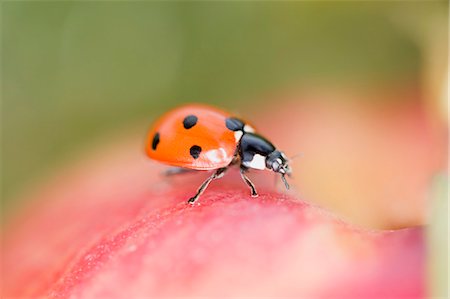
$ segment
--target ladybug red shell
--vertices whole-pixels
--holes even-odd
[[[229,116],[227,113],[214,108],[202,105],[188,105],[172,110],[159,119],[149,133],[149,136],[146,150],[149,157],[156,160],[173,166],[184,167],[197,170],[209,170],[216,169],[227,166],[233,160],[239,140],[234,131],[229,130],[226,126],[226,121]]]
[[[191,203],[196,201],[212,180],[222,177],[229,166],[239,165],[242,179],[250,187],[252,196],[257,196],[256,188],[245,173],[248,169],[268,169],[281,174],[282,179],[288,189],[289,187],[284,176],[291,173],[286,156],[275,148],[269,141],[260,135],[256,134],[250,125],[226,112],[210,106],[198,104],[192,104],[179,107],[163,115],[155,124],[149,133],[146,146],[147,155],[151,158],[160,162],[186,170],[216,170],[213,174],[202,184],[195,195],[187,201]]]

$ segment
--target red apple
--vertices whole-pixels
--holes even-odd
[[[74,166],[66,168],[47,183],[23,196],[28,201],[24,208],[9,219],[4,235],[3,269],[4,297],[110,298],[175,297],[200,296],[217,297],[221,296],[321,298],[425,298],[425,257],[423,229],[419,227],[397,230],[373,230],[358,228],[345,222],[335,214],[320,207],[295,191],[287,192],[275,187],[273,174],[267,172],[251,174],[260,194],[260,198],[252,198],[236,171],[232,170],[222,179],[215,181],[194,206],[185,203],[207,174],[203,173],[188,174],[169,179],[160,174],[164,167],[146,159],[142,147],[145,131],[109,144],[103,144],[96,153],[86,155]],[[288,144],[291,130],[275,137],[282,143]],[[284,127],[278,121],[274,126]],[[297,187],[302,183],[296,180]]]

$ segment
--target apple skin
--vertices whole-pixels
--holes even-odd
[[[128,129],[111,141],[100,140],[97,150],[90,149],[69,165],[58,170],[44,182],[39,182],[19,197],[20,207],[11,211],[3,229],[3,297],[100,298],[185,297],[201,296],[328,298],[426,298],[426,259],[424,229],[425,202],[420,192],[409,200],[406,194],[413,194],[417,185],[410,183],[420,179],[422,189],[427,177],[408,177],[407,173],[419,173],[425,169],[430,173],[441,165],[427,153],[440,150],[438,146],[425,145],[428,130],[421,130],[421,139],[410,138],[415,125],[393,131],[387,142],[407,137],[404,147],[389,147],[391,157],[400,157],[405,146],[423,146],[415,160],[405,168],[402,186],[405,195],[400,198],[383,195],[381,172],[390,173],[392,163],[383,164],[384,159],[370,159],[374,151],[364,152],[351,162],[367,161],[366,176],[375,168],[377,181],[365,180],[365,186],[354,176],[359,173],[357,168],[342,179],[346,190],[340,189],[339,176],[334,179],[321,175],[328,169],[321,164],[321,155],[325,150],[319,125],[326,120],[341,120],[342,106],[326,114],[305,105],[303,113],[311,118],[292,119],[289,129],[282,120],[293,108],[286,104],[285,112],[269,108],[260,114],[263,120],[273,110],[271,123],[261,129],[291,155],[296,148],[306,148],[307,157],[295,161],[291,191],[284,190],[279,178],[267,171],[249,174],[261,196],[252,199],[236,168],[232,169],[220,180],[214,182],[194,206],[185,203],[208,174],[201,172],[167,178],[160,174],[166,167],[146,158],[143,149],[146,124],[140,124],[137,129]],[[424,118],[416,117],[418,109],[395,108],[402,112],[389,119],[392,123],[405,121],[425,127]],[[384,113],[371,113],[371,121],[361,123],[368,131],[375,124],[378,136],[382,135],[378,120],[386,119]],[[342,160],[344,149],[339,148],[330,159],[336,163]],[[346,133],[345,126],[357,127],[354,121],[337,127]],[[357,189],[347,188],[354,179],[359,182]],[[337,192],[335,198],[326,197],[333,189]],[[407,227],[397,230],[368,228]],[[356,144],[350,133],[344,138]],[[388,144],[378,143],[379,148],[386,149]],[[301,136],[302,128],[311,128]],[[354,223],[366,224],[364,229]],[[405,165],[410,160],[401,160]]]
[[[4,297],[101,298],[117,298],[203,296],[252,296],[378,298],[382,297],[423,298],[425,293],[425,256],[423,231],[421,227],[389,231],[361,229],[346,223],[328,211],[308,203],[291,193],[276,192],[272,175],[265,173],[258,173],[252,176],[261,193],[258,198],[251,198],[236,169],[231,171],[222,179],[213,183],[194,206],[185,203],[207,174],[201,173],[188,174],[169,179],[160,175],[164,167],[137,158],[131,159],[127,150],[115,152],[95,158],[95,167],[89,159],[80,166],[66,172],[43,188],[32,203],[10,222],[6,229],[4,255]]]

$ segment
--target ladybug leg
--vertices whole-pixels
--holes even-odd
[[[165,170],[164,170],[163,174],[166,176],[171,176],[175,175],[188,173],[193,172],[197,171],[196,170],[180,167],[170,167]]]
[[[245,173],[247,170],[246,168],[242,167],[240,169],[240,173],[243,180],[250,188],[251,190],[251,196],[254,197],[258,197],[258,194],[254,185],[251,181],[245,174]]]
[[[220,168],[215,171],[209,178],[204,181],[197,191],[197,193],[192,197],[188,200],[188,203],[192,204],[196,202],[200,196],[205,190],[213,180],[221,178],[224,174],[227,169],[227,167],[223,167],[225,168]]]

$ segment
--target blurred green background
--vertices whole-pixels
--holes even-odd
[[[181,102],[207,102],[230,108],[240,105],[247,107],[261,94],[293,84],[378,85],[417,82],[423,63],[423,46],[420,38],[434,29],[428,25],[439,19],[446,25],[448,1],[398,2],[116,2],[25,2],[2,3],[2,155],[2,198],[7,207],[12,198],[30,182],[69,157],[69,153],[101,136],[137,120],[150,120],[162,111]],[[447,46],[445,30],[439,36]]]

